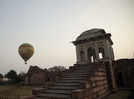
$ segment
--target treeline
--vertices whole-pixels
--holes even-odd
[[[18,74],[17,73],[15,70],[11,70],[4,75],[0,73],[0,84],[3,85],[15,83],[18,83],[24,81],[25,75],[27,73],[22,72]]]
[[[15,70],[11,70],[4,75],[1,73],[0,74],[0,85],[5,85],[9,84],[22,83],[23,84],[25,80],[26,75],[27,73],[22,72],[18,74],[17,73]],[[51,78],[49,75],[49,79],[52,78],[53,80],[57,77],[55,77],[56,75],[61,76],[61,74],[62,72],[68,70],[63,66],[55,66],[51,67],[47,69],[44,70],[47,71],[48,71],[51,76]]]

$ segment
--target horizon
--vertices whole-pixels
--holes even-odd
[[[0,45],[1,43],[0,60],[1,64],[0,69],[0,73],[6,74],[9,70],[14,69],[18,73],[22,71],[27,72],[30,65],[36,65],[42,68],[48,68],[57,65],[65,66],[67,67],[73,65],[76,61],[76,57],[75,46],[70,42],[75,40],[81,33],[87,30],[94,28],[103,28],[107,33],[111,33],[112,37],[111,38],[113,42],[113,46],[115,58],[116,59],[128,58],[129,59],[134,58],[134,46],[132,45],[134,41],[133,36],[134,38],[134,21],[133,16],[134,18],[134,13],[132,13],[134,9],[134,1],[130,0],[90,0],[79,0],[75,1],[71,0],[66,1],[66,0],[61,1],[61,0],[56,1],[48,0],[37,0],[39,1],[31,0],[25,0],[21,1],[15,0],[0,0]],[[35,48],[35,52],[33,56],[29,60],[27,65],[25,65],[23,59],[19,56],[18,51],[18,47],[23,43],[30,43]]]

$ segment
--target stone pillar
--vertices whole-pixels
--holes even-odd
[[[110,58],[111,60],[110,53],[109,44],[107,40],[105,42],[104,49],[105,55],[105,59],[109,60]]]
[[[76,45],[76,55],[77,61],[76,59],[77,62],[75,63],[79,64],[80,62],[80,50],[78,49],[80,49],[78,45]]]
[[[112,79],[113,89],[116,89],[116,84],[115,80],[114,71],[112,63],[112,61],[110,61],[110,67]]]
[[[88,52],[88,47],[86,47],[84,48],[85,54],[85,62],[87,65],[88,61],[88,54],[87,50]]]
[[[100,60],[99,59],[99,50],[96,44],[95,45],[95,49],[96,57],[96,61]]]
[[[107,79],[109,84],[109,88],[112,92],[114,88],[115,89],[116,89],[116,85],[115,80],[114,73],[112,65],[112,61],[107,62],[109,61],[105,62],[107,75]]]
[[[114,59],[114,54],[113,49],[114,48],[110,47],[111,51],[111,57],[113,61]]]

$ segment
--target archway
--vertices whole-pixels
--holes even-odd
[[[89,47],[87,51],[88,62],[92,63],[95,62],[96,56],[95,49],[90,47]]]
[[[105,52],[103,47],[100,47],[99,50],[99,58],[102,59],[105,57]]]

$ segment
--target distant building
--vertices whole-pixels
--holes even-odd
[[[47,76],[47,71],[46,71],[42,69],[37,66],[30,66],[30,67],[25,77],[25,84],[32,85],[40,85],[45,84],[46,80],[48,79]]]
[[[4,82],[11,80],[5,77],[1,80],[4,81],[6,81]]]
[[[0,74],[0,83],[3,79],[3,76],[4,75]]]

